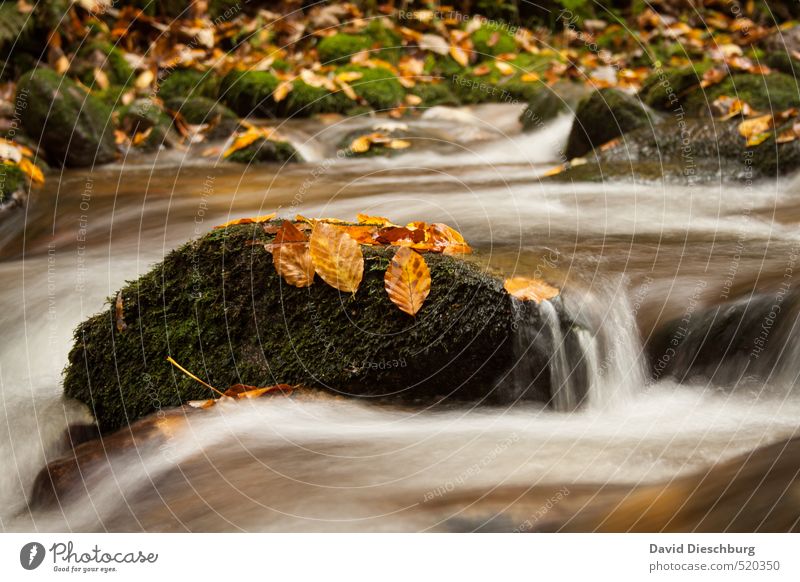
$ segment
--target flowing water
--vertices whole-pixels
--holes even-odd
[[[672,319],[692,320],[707,307],[774,296],[793,274],[800,235],[793,225],[800,216],[793,179],[752,184],[554,183],[540,180],[544,171],[558,162],[571,119],[564,117],[530,135],[517,131],[517,106],[493,106],[467,110],[436,109],[408,125],[416,150],[396,158],[338,159],[335,146],[352,129],[386,121],[350,118],[339,123],[294,122],[283,127],[308,161],[303,164],[249,168],[201,158],[196,151],[172,151],[149,157],[129,157],[116,165],[49,176],[46,188],[0,222],[0,288],[3,341],[0,345],[0,464],[0,528],[7,530],[404,530],[445,529],[469,513],[469,506],[443,509],[436,503],[451,491],[551,485],[611,484],[625,487],[673,479],[798,432],[800,410],[794,354],[800,348],[793,309],[781,314],[780,345],[786,353],[755,374],[740,375],[726,384],[689,374],[650,377],[645,348],[661,325]],[[90,420],[84,407],[61,399],[60,377],[77,323],[95,313],[124,282],[145,273],[171,249],[228,219],[270,212],[277,207],[283,213],[352,218],[359,211],[400,221],[443,221],[460,230],[477,251],[475,260],[508,275],[540,276],[564,288],[563,307],[581,326],[562,330],[554,306],[544,303],[541,312],[554,347],[549,376],[554,388],[553,408],[521,402],[509,407],[409,410],[338,400],[251,401],[245,406],[219,406],[188,418],[160,447],[106,451],[108,458],[82,477],[86,490],[50,509],[26,509],[34,477],[47,461],[63,453],[62,432],[68,424]],[[525,354],[538,337],[522,318],[515,337],[517,362],[508,389],[521,395],[533,372]]]

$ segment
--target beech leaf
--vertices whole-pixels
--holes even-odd
[[[431,278],[429,269],[422,255],[407,247],[401,247],[394,255],[384,277],[384,287],[391,301],[407,314],[414,316],[418,313],[430,292],[431,284]]]
[[[340,291],[355,293],[363,277],[364,267],[364,260],[360,245],[341,228],[324,222],[315,222],[310,239],[310,253],[316,272],[327,283]]]

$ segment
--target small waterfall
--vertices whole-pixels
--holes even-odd
[[[603,408],[627,401],[645,384],[645,367],[642,358],[642,348],[633,312],[625,294],[616,287],[610,287],[578,293],[579,297],[565,303],[560,297],[561,307],[550,301],[544,301],[536,307],[514,300],[515,317],[517,324],[514,336],[515,365],[511,375],[511,400],[536,397],[534,387],[545,366],[549,373],[550,394],[537,394],[547,399],[554,410],[565,412],[573,411],[584,405],[594,408]]]

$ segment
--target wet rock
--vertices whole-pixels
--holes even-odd
[[[171,99],[165,103],[166,108],[181,115],[188,123],[196,125],[207,124],[210,128],[204,133],[209,140],[228,138],[239,126],[239,118],[235,113],[215,100],[202,97],[194,97],[187,99],[179,98]]]
[[[781,382],[781,370],[789,370],[793,379],[796,355],[793,350],[785,348],[794,341],[791,337],[800,304],[800,295],[778,288],[772,292],[759,294],[712,306],[698,306],[694,309],[688,309],[684,317],[671,321],[657,329],[648,343],[647,349],[652,376],[656,378],[669,377],[681,382],[694,380],[726,387],[736,386],[751,387],[756,380],[768,380],[778,386]]]
[[[638,98],[614,89],[602,89],[595,92],[581,102],[578,106],[574,123],[568,139],[565,155],[570,159],[582,156],[592,151],[593,148],[603,144],[625,133],[641,127],[650,125],[651,121],[650,113]]]
[[[289,286],[276,275],[271,256],[260,243],[272,240],[259,226],[245,225],[217,230],[168,254],[163,263],[121,290],[126,329],[120,333],[113,300],[104,311],[78,326],[64,381],[64,393],[90,405],[104,433],[159,409],[211,396],[208,389],[177,372],[165,359],[168,355],[215,386],[226,388],[232,384],[269,385],[277,383],[301,384],[349,396],[381,400],[426,403],[469,400],[496,402],[508,399],[507,373],[515,361],[513,330],[520,325],[544,329],[545,323],[534,303],[525,303],[523,311],[516,310],[501,281],[470,261],[450,256],[426,254],[432,278],[431,293],[415,319],[395,308],[384,290],[383,277],[394,248],[363,247],[366,268],[361,286],[355,295],[341,293],[319,280],[304,290]],[[537,370],[513,396],[547,402],[550,393],[548,333],[545,329],[525,357],[528,369]],[[572,328],[558,298],[554,300],[566,336]]]
[[[291,143],[284,141],[280,141],[260,139],[252,144],[233,153],[225,159],[228,161],[247,164],[273,162],[302,162],[303,159]]]
[[[106,163],[114,160],[118,156],[113,133],[114,126],[111,117],[111,110],[96,98],[82,90],[78,85],[49,69],[39,68],[22,76],[18,83],[16,98],[18,108],[22,113],[22,123],[25,130],[32,138],[40,142],[51,162],[75,167]]]
[[[596,154],[601,162],[648,163],[656,162],[672,168],[679,167],[681,174],[690,179],[703,179],[709,176],[743,180],[786,174],[800,168],[800,142],[796,141],[777,145],[774,135],[758,146],[748,147],[745,139],[738,132],[739,120],[721,121],[710,118],[685,118],[679,120],[668,118],[660,124],[639,128],[624,135],[619,144]]]
[[[172,133],[172,118],[163,111],[159,103],[149,98],[136,99],[128,106],[122,108],[119,116],[121,128],[130,136],[146,135],[143,141],[134,145],[146,151],[153,151],[163,147],[168,147],[178,141],[178,136]]]
[[[587,94],[587,89],[583,84],[568,82],[559,82],[552,86],[544,86],[537,88],[520,117],[520,121],[523,127],[523,131],[531,131],[554,119],[558,114],[573,110],[577,105]]]

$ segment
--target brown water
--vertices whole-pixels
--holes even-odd
[[[761,383],[721,390],[699,379],[679,386],[669,379],[646,380],[643,346],[656,324],[731,299],[774,293],[793,264],[798,243],[796,181],[695,185],[543,182],[540,174],[555,164],[571,120],[564,118],[530,136],[516,133],[517,108],[493,106],[470,112],[436,111],[408,126],[419,136],[413,152],[391,159],[337,160],[334,146],[349,129],[376,121],[350,118],[342,124],[293,123],[283,128],[309,161],[304,164],[250,168],[203,159],[193,150],[125,160],[115,166],[50,175],[46,188],[0,224],[0,317],[4,332],[0,352],[0,393],[4,414],[0,423],[0,523],[3,529],[146,530],[413,530],[445,528],[469,508],[435,504],[453,490],[540,485],[608,484],[623,487],[669,480],[797,433],[800,409],[794,369],[775,369]],[[283,215],[354,217],[357,212],[387,216],[396,221],[443,221],[459,229],[476,249],[475,259],[504,274],[541,275],[562,286],[570,310],[592,324],[581,344],[594,372],[592,407],[569,414],[534,408],[410,411],[332,400],[252,402],[234,409],[221,406],[190,418],[168,438],[168,451],[146,448],[114,452],[85,478],[88,489],[53,510],[26,510],[32,480],[45,461],[59,454],[58,442],[66,423],[89,419],[83,407],[60,398],[60,377],[75,324],[98,311],[124,282],[145,273],[173,247],[231,218],[275,211]],[[792,325],[785,341],[790,351],[799,346]]]

